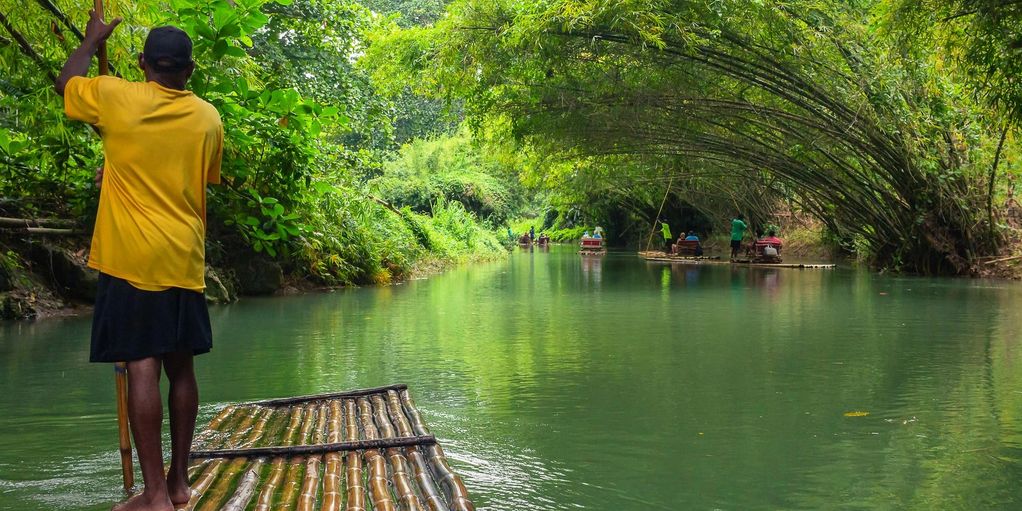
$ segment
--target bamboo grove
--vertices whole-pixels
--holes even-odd
[[[1017,152],[1004,114],[973,94],[959,64],[937,45],[907,45],[896,18],[905,8],[876,1],[846,2],[681,2],[677,1],[609,2],[561,0],[534,3],[464,0],[451,5],[448,17],[432,28],[394,32],[378,40],[370,59],[392,80],[418,83],[423,91],[464,98],[467,110],[483,123],[502,125],[521,143],[571,163],[560,181],[544,176],[553,187],[578,186],[578,174],[598,172],[622,195],[647,195],[673,181],[673,194],[719,219],[743,210],[766,214],[784,204],[819,218],[837,238],[863,243],[878,266],[928,273],[968,273],[979,257],[997,254],[1004,242],[1003,212],[1008,184],[998,185],[999,165],[1010,168]]]

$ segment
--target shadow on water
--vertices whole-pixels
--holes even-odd
[[[470,266],[433,278],[385,288],[356,289],[286,298],[252,299],[211,310],[216,338],[214,352],[197,359],[205,420],[223,402],[405,382],[463,476],[480,509],[1022,509],[1016,483],[1022,476],[1022,288],[1014,283],[883,277],[864,272],[651,264],[625,253],[580,258],[570,246],[515,251],[507,262]],[[0,510],[105,509],[120,496],[111,369],[87,363],[88,318],[0,325]]]

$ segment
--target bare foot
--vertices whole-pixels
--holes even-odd
[[[135,496],[124,502],[113,507],[111,511],[174,511],[174,507],[169,499],[166,495],[156,496],[150,496],[144,492]]]
[[[184,507],[189,501],[192,495],[192,491],[184,478],[176,478],[169,475],[168,474],[167,483],[168,492],[170,500],[176,509],[177,508]]]

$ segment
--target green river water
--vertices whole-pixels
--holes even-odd
[[[384,288],[355,289],[293,297],[254,299],[211,309],[215,338],[214,352],[196,359],[205,423],[221,403],[404,382],[413,396],[482,510],[965,510],[1022,509],[1022,285],[1016,283],[878,276],[864,271],[763,269],[651,264],[624,253],[581,259],[571,247],[554,247],[553,252],[516,251],[507,262],[467,266],[432,278]],[[120,497],[112,368],[87,364],[89,317],[0,325],[0,510],[105,510]]]

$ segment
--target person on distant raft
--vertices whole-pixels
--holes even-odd
[[[534,226],[530,226],[529,236],[530,240],[535,240],[535,230]]]
[[[767,236],[759,240],[760,243],[765,243],[766,245],[763,250],[763,255],[770,257],[779,257],[781,249],[783,245],[783,241],[776,236],[776,230],[771,229],[767,231]]]
[[[744,221],[743,215],[739,214],[736,218],[732,220],[731,243],[731,253],[730,260],[735,260],[741,248],[741,244],[743,237],[745,231],[748,227]]]
[[[665,247],[664,250],[666,254],[671,254],[671,247],[673,238],[671,233],[669,224],[667,223],[665,219],[661,219],[661,229]]]
[[[694,231],[689,231],[685,239],[687,241],[693,241],[697,242],[696,248],[694,254],[697,257],[701,257],[704,253],[702,246],[700,242],[700,239]]]
[[[71,54],[55,83],[56,92],[63,96],[67,116],[94,125],[103,138],[105,162],[96,179],[102,186],[88,266],[100,271],[92,329],[90,362],[127,362],[129,387],[128,413],[144,484],[144,492],[113,508],[119,511],[149,510],[168,511],[186,505],[192,495],[186,475],[198,406],[198,391],[193,368],[193,356],[212,350],[211,326],[204,296],[206,209],[206,184],[219,182],[223,140],[222,120],[214,107],[185,89],[194,68],[191,40],[184,31],[170,26],[151,29],[137,61],[145,76],[145,82],[129,82],[112,76],[87,77],[92,57],[121,21],[117,18],[108,24],[92,11],[81,46]],[[164,472],[161,431],[163,413],[159,384],[162,369],[166,371],[169,382],[171,456],[169,470]]]

